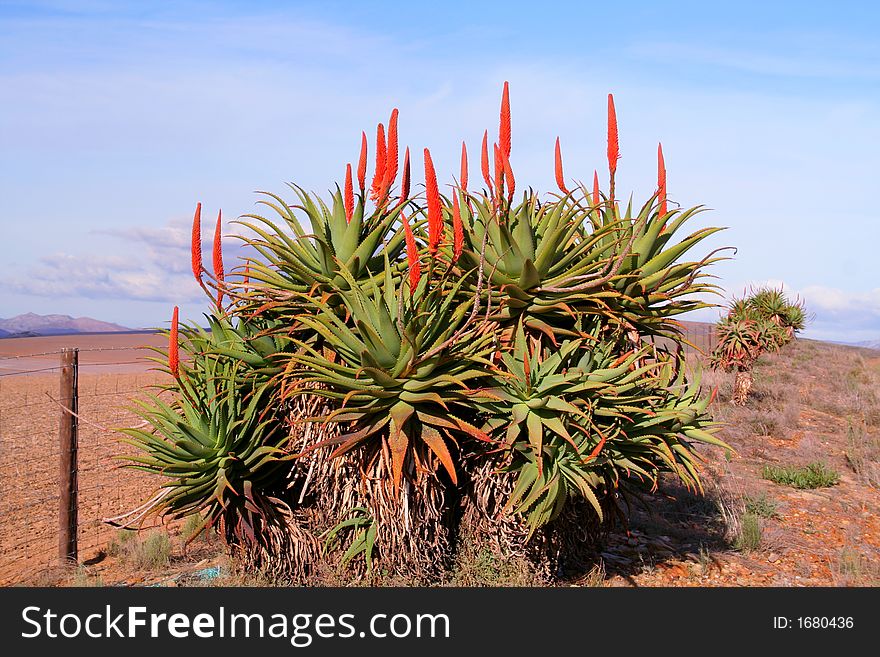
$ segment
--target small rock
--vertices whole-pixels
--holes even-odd
[[[768,556],[768,562],[770,563],[774,563],[778,561],[780,557],[775,553],[771,552]]]

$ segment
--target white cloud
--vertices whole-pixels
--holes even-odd
[[[160,228],[145,228],[137,227],[92,231],[96,235],[104,235],[116,238],[112,248],[114,255],[95,255],[101,251],[93,248],[92,253],[58,253],[42,257],[37,265],[29,268],[25,277],[13,277],[10,283],[10,292],[45,297],[148,301],[175,303],[200,300],[203,294],[192,275],[190,245],[191,228],[187,220],[171,220]],[[229,233],[224,232],[224,257],[225,269],[230,270],[237,264],[243,249],[240,241],[228,238]],[[210,267],[210,251],[213,238],[213,228],[203,223],[202,243],[205,266]]]

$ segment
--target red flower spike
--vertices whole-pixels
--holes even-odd
[[[223,294],[222,288],[224,281],[224,269],[222,255],[222,237],[221,233],[222,221],[222,210],[218,214],[214,237],[212,257],[213,255],[213,262],[214,274],[217,286],[217,303],[218,307],[222,304]]]
[[[424,158],[427,204],[428,228],[429,237],[428,246],[429,254],[434,255],[443,237],[443,218],[439,192],[435,170],[429,150],[424,148]]]
[[[386,147],[384,125],[380,123],[377,127],[377,147],[374,176],[371,185],[370,198],[374,201],[378,200],[384,178],[386,162]]]
[[[662,148],[662,144],[658,144],[658,189],[659,217],[662,219],[667,213],[667,205],[666,170]]]
[[[393,109],[389,120],[387,145],[385,161],[385,167],[382,188],[380,192],[380,198],[385,198],[389,192],[396,178],[398,171],[398,113],[397,108]]]
[[[509,160],[508,156],[504,153],[503,149],[499,151],[503,160],[503,167],[505,183],[507,187],[508,201],[512,202],[515,190],[515,180]]]
[[[346,222],[350,223],[353,215],[354,207],[354,198],[352,176],[352,168],[350,162],[346,166],[346,174],[343,199]]]
[[[467,194],[468,180],[468,162],[467,151],[465,142],[462,142],[461,157],[460,180],[460,187],[463,192]]]
[[[608,93],[608,135],[607,154],[610,174],[614,176],[616,172],[617,164],[619,157],[618,128],[615,108],[614,104],[613,95]]]
[[[504,83],[501,108],[500,113],[499,139],[500,149],[505,157],[509,159],[511,152],[511,122],[509,92],[509,85],[506,80]]]
[[[594,207],[598,207],[600,200],[600,191],[598,179],[598,174],[596,170],[594,170],[594,174],[592,196],[592,203]]]
[[[557,137],[555,147],[555,176],[557,185],[564,195],[569,193],[569,192],[565,185],[564,181],[563,166],[560,143],[559,137]]]
[[[412,295],[421,278],[421,271],[418,251],[414,236],[408,221],[404,214],[401,212],[400,217],[404,228],[407,258],[409,271],[410,291]]]
[[[485,131],[482,143],[481,164],[481,172],[490,192],[492,191],[493,185],[490,175],[489,167],[488,144],[488,131]]]
[[[504,168],[501,150],[500,149],[497,144],[493,144],[495,173],[495,193],[496,203],[500,203],[502,188],[504,181]]]
[[[245,289],[249,286],[250,274],[250,267],[249,262],[246,261],[243,276],[242,285]]]
[[[172,374],[175,378],[179,378],[179,352],[178,331],[179,309],[176,305],[173,310],[169,339],[168,362],[169,368]]]
[[[464,237],[463,232],[463,227],[458,194],[453,194],[453,216],[452,220],[453,228],[453,256],[452,261],[456,262],[462,254]]]
[[[203,287],[202,275],[203,269],[202,258],[201,235],[200,212],[201,214],[201,203],[198,203],[194,216],[192,228],[191,249],[192,272],[197,282]]]
[[[405,151],[404,161],[402,174],[401,191],[401,197],[400,199],[401,203],[407,200],[409,196],[411,183],[410,164],[410,159],[409,148],[407,147]]]
[[[365,180],[367,164],[367,138],[365,132],[362,132],[362,140],[357,173],[360,191],[363,195],[365,188]]]

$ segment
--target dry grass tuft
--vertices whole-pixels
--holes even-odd
[[[142,540],[136,531],[129,530],[120,530],[116,538],[108,546],[107,551],[109,555],[118,557],[124,562],[137,569],[157,569],[166,567],[170,564],[171,542],[167,532],[158,530],[150,531]]]
[[[880,585],[880,564],[854,547],[847,545],[838,552],[833,568],[833,575],[836,586],[853,586],[874,587]]]
[[[869,433],[865,421],[848,424],[847,437],[846,459],[849,466],[862,482],[874,488],[880,488],[880,435]]]

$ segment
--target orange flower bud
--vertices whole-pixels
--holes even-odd
[[[213,262],[214,274],[217,286],[217,303],[218,307],[222,304],[223,294],[224,272],[224,268],[222,256],[222,237],[221,233],[222,221],[222,209],[218,214],[214,237],[213,248]]]
[[[384,125],[380,123],[377,127],[377,145],[374,175],[371,186],[370,196],[371,200],[376,201],[378,200],[384,178],[384,174],[386,165],[386,147]]]
[[[168,362],[169,368],[172,374],[175,378],[179,377],[179,353],[178,330],[179,309],[176,305],[173,310],[169,339]]]
[[[555,147],[555,176],[557,185],[564,194],[568,194],[569,192],[565,185],[564,178],[562,157],[559,137],[557,137]]]
[[[481,172],[486,183],[488,189],[491,193],[493,186],[490,175],[488,149],[488,131],[485,131],[482,142],[481,163]]]
[[[658,144],[658,189],[659,217],[662,219],[667,213],[667,205],[666,170],[662,148],[662,144]]]
[[[425,147],[424,152],[425,175],[427,202],[428,228],[429,239],[428,244],[429,254],[435,255],[443,236],[443,216],[436,174],[429,150]]]
[[[608,134],[607,153],[609,169],[612,176],[616,173],[617,163],[619,157],[618,128],[615,108],[614,104],[613,95],[608,93]]]
[[[201,210],[201,203],[198,203],[195,213],[192,226],[191,249],[191,257],[192,271],[195,278],[200,285],[204,287],[202,279],[203,266],[202,261],[201,234],[200,216]]]
[[[459,202],[458,194],[453,194],[453,254],[452,261],[456,263],[462,253],[464,240],[463,227]]]
[[[350,162],[346,166],[346,175],[344,189],[344,195],[343,200],[346,222],[350,223],[353,215],[354,207],[354,199],[352,175],[352,168]]]
[[[397,175],[398,169],[398,111],[395,107],[392,111],[389,121],[387,145],[383,180],[380,192],[380,198],[384,200],[393,185]]]
[[[421,277],[421,271],[418,251],[414,236],[406,216],[401,212],[400,216],[405,233],[405,238],[407,258],[409,271],[409,278],[411,293],[416,289]]]
[[[363,195],[365,188],[365,180],[367,164],[367,138],[365,132],[362,132],[362,140],[357,173],[360,191]]]
[[[462,142],[461,157],[460,180],[460,187],[463,192],[467,193],[468,179],[468,161],[466,145],[464,141]]]
[[[505,157],[509,158],[511,153],[511,121],[509,91],[509,85],[506,80],[504,83],[500,115],[499,138],[500,150]]]
[[[507,187],[508,201],[512,202],[515,190],[515,180],[509,160],[508,156],[504,152],[503,150],[499,150],[503,161],[503,167],[505,183]]]
[[[402,202],[408,199],[410,191],[411,180],[410,167],[410,160],[409,149],[407,146],[405,153],[402,176],[401,191],[401,202]]]

